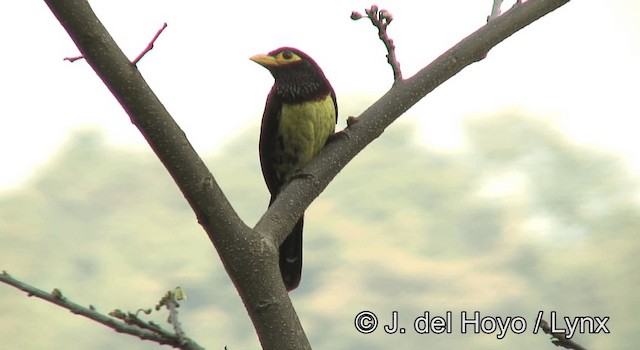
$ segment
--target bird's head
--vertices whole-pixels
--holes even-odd
[[[295,102],[301,100],[307,100],[315,97],[326,96],[332,89],[329,83],[321,69],[313,59],[303,52],[297,49],[289,47],[282,47],[265,54],[254,55],[250,59],[268,69],[275,79],[274,90],[283,100],[290,102]]]

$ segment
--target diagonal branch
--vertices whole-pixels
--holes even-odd
[[[29,296],[33,296],[57,305],[66,309],[73,313],[87,318],[102,324],[113,329],[117,332],[132,335],[144,340],[152,341],[160,344],[172,346],[176,348],[193,350],[204,349],[188,338],[179,336],[157,327],[142,327],[120,321],[98,312],[91,306],[88,308],[73,302],[64,297],[58,289],[54,289],[53,292],[49,293],[30,285],[20,281],[14,278],[3,270],[0,274],[0,281],[26,292]]]
[[[339,171],[367,145],[382,134],[386,128],[407,110],[440,85],[466,67],[483,59],[493,47],[523,28],[556,9],[569,2],[569,0],[530,0],[516,5],[461,41],[410,78],[396,82],[390,90],[360,115],[355,122],[342,131],[343,135],[327,145],[303,170],[308,176],[299,176],[283,190],[255,226],[255,231],[277,233],[277,243],[282,242],[299,217],[315,198],[324,190]]]
[[[87,61],[116,98],[130,118],[132,123],[138,128],[167,169],[176,182],[196,213],[199,220],[204,226],[214,220],[218,229],[223,229],[217,234],[226,235],[228,231],[244,225],[233,209],[215,180],[173,119],[144,80],[137,68],[129,61],[97,18],[86,1],[77,0],[71,1],[48,0],[47,3],[76,44]]]
[[[278,268],[277,249],[272,236],[257,234],[242,222],[211,174],[182,131],[150,88],[138,70],[126,57],[97,17],[86,0],[44,0],[65,29],[89,64],[118,101],[170,174],[189,203],[219,254],[227,272],[234,283],[254,324],[264,349],[298,349],[311,348],[282,282]],[[273,324],[280,325],[275,330]]]

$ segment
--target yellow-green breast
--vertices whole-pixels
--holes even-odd
[[[283,103],[278,125],[278,140],[275,146],[276,171],[282,175],[303,167],[321,150],[329,136],[334,133],[336,116],[335,106],[331,94],[322,99],[293,104]]]

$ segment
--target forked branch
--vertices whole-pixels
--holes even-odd
[[[61,291],[56,288],[49,293],[14,278],[5,271],[0,272],[0,281],[26,292],[28,296],[32,296],[50,302],[68,310],[74,314],[82,316],[111,328],[117,332],[132,335],[141,339],[155,342],[164,345],[169,345],[179,349],[192,350],[199,350],[204,349],[192,340],[179,333],[174,334],[161,328],[159,325],[139,319],[136,314],[130,313],[125,313],[118,310],[112,311],[110,316],[98,312],[94,306],[86,307],[73,302],[63,295]],[[168,304],[167,307],[171,313],[171,309]]]

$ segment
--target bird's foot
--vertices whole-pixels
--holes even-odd
[[[302,169],[295,169],[289,174],[287,183],[288,182],[289,183],[296,179],[308,179],[313,178],[313,175],[308,173],[303,172]]]
[[[341,138],[347,138],[348,140],[349,136],[348,133],[344,131],[339,131],[333,134],[328,137],[326,143],[325,141],[325,146]]]
[[[359,118],[358,117],[350,116],[349,116],[346,121],[347,125],[347,128],[351,127],[353,125],[358,122]]]

